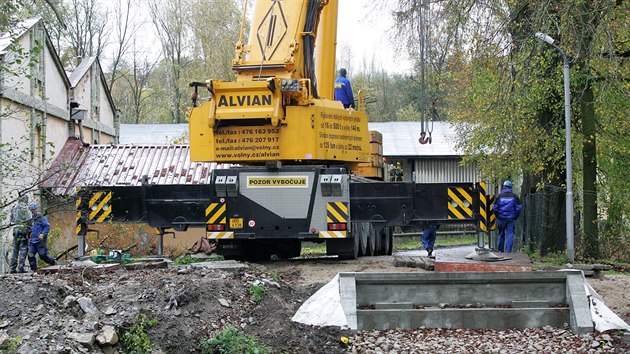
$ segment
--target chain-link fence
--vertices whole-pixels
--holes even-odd
[[[524,244],[524,248],[533,251],[539,251],[541,255],[556,252],[563,252],[566,248],[566,229],[565,222],[566,192],[562,187],[547,185],[543,190],[536,193],[526,195],[523,200],[523,216],[520,221],[522,228],[522,239]]]

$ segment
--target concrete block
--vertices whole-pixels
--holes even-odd
[[[590,333],[594,330],[590,308],[587,297],[584,282],[584,277],[580,271],[565,271],[567,285],[566,290],[567,301],[570,307],[570,326],[575,333],[582,334]]]
[[[542,327],[548,325],[561,328],[567,321],[569,316],[569,308],[533,309],[477,308],[471,309],[449,308],[444,309],[400,310],[358,310],[357,316],[358,320],[358,330],[368,330],[375,329],[382,330],[396,328],[418,328],[422,326],[429,328],[469,328],[492,329],[527,328]]]
[[[357,328],[357,312],[356,289],[354,273],[339,273],[339,283],[340,299],[341,305],[344,311],[349,329],[356,330]]]
[[[549,301],[546,301],[543,300],[539,301],[512,301],[511,306],[515,308],[548,308],[550,304]]]
[[[189,264],[191,265],[180,266],[180,268],[190,266],[194,268],[205,268],[219,270],[229,271],[233,271],[250,268],[247,264],[233,260],[227,260],[223,261],[199,262]]]
[[[580,271],[563,272],[524,272],[400,273],[340,273],[340,290],[343,307],[352,329],[377,329],[431,327],[438,328],[520,328],[541,327],[549,325],[561,327],[568,322],[576,333],[587,333],[593,330],[589,306],[584,288],[584,279]],[[357,311],[357,304],[364,305]],[[449,306],[437,306],[444,303]]]

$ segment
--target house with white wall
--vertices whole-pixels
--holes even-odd
[[[27,194],[31,200],[44,203],[40,197],[39,186],[43,173],[65,145],[69,138],[82,135],[86,143],[107,143],[118,142],[118,120],[115,107],[102,70],[97,58],[86,58],[74,69],[65,70],[41,18],[37,17],[15,24],[7,33],[0,33],[0,164],[3,168],[0,172],[0,226],[7,224],[6,216],[19,194]],[[0,238],[4,245],[10,229],[0,227]],[[75,114],[83,108],[85,114]]]
[[[106,81],[98,59],[94,57],[83,59],[79,66],[73,69],[64,69],[41,18],[33,18],[15,25],[9,33],[0,34],[0,60],[2,64],[0,72],[0,144],[18,148],[21,152],[28,151],[25,168],[25,176],[39,176],[38,172],[43,171],[62,148],[69,137],[80,136],[79,117],[86,143],[117,143],[118,129],[116,110]],[[84,109],[85,115],[72,114]]]

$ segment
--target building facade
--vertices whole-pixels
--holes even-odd
[[[86,142],[108,143],[117,141],[118,134],[116,109],[97,58],[87,58],[75,69],[65,70],[41,18],[33,18],[14,25],[7,33],[0,33],[0,164],[4,167],[0,172],[0,225],[8,226],[8,213],[19,195],[28,195],[30,200],[42,204],[41,210],[46,211],[47,206],[41,195],[39,187],[45,172],[70,137],[83,135]],[[10,227],[2,227],[0,234],[3,249],[10,240]],[[79,121],[74,113],[82,108],[87,112]],[[75,166],[64,166],[64,169],[71,169]]]

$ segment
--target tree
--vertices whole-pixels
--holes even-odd
[[[132,42],[135,46],[136,41],[135,38],[143,23],[132,21],[133,12],[134,6],[131,0],[119,0],[115,3],[113,12],[114,14],[115,43],[115,47],[112,60],[110,67],[109,80],[109,86],[110,90],[114,90],[114,85],[120,76],[119,67],[124,59],[125,56],[131,48]]]
[[[83,58],[92,56],[101,57],[103,50],[109,39],[109,32],[107,29],[107,24],[108,12],[99,6],[98,0],[69,0],[69,2],[64,4],[65,23],[66,29],[60,33],[62,40],[62,48],[58,48],[61,54],[62,61],[71,63],[76,65],[80,62],[80,58]]]
[[[185,50],[187,47],[187,41],[188,27],[186,26],[187,14],[186,10],[191,8],[188,0],[167,0],[163,1],[153,0],[148,0],[151,17],[159,37],[166,66],[167,82],[170,107],[171,123],[180,123],[182,120],[181,110],[183,102],[183,92],[180,86],[180,82],[182,78],[182,71],[188,62],[185,56]]]
[[[122,113],[121,122],[135,124],[150,122],[149,115],[155,108],[147,104],[155,94],[149,85],[155,67],[157,63],[157,59],[151,61],[144,50],[136,49],[136,42],[134,39],[130,53],[132,56],[129,63],[123,61],[121,64],[120,76],[122,82],[112,89],[112,94],[117,103],[117,106]]]
[[[191,12],[189,22],[190,32],[195,41],[191,41],[191,62],[185,74],[189,79],[195,77],[203,79],[210,79],[233,80],[235,76],[232,69],[232,60],[234,59],[235,47],[240,31],[242,13],[237,6],[234,0],[217,0],[212,2],[212,6],[207,6],[207,1],[201,0],[193,0],[191,5],[195,10]],[[246,22],[244,32],[248,32],[248,26]]]
[[[469,159],[477,160],[486,176],[504,177],[524,173],[524,190],[541,189],[545,184],[562,185],[564,177],[564,157],[562,147],[564,143],[562,65],[558,53],[535,42],[532,34],[540,30],[554,36],[571,58],[572,107],[574,112],[573,129],[575,140],[583,149],[572,149],[576,160],[581,158],[582,164],[576,164],[577,182],[582,182],[581,196],[583,203],[582,256],[593,257],[598,256],[597,202],[610,199],[597,199],[597,183],[605,174],[596,175],[597,159],[601,155],[596,148],[596,141],[603,132],[618,132],[617,128],[605,130],[598,112],[605,113],[607,109],[598,109],[598,103],[606,107],[610,103],[601,101],[605,97],[620,97],[614,91],[628,98],[619,75],[623,75],[614,53],[627,53],[627,8],[620,2],[567,1],[563,2],[496,1],[486,2],[462,0],[432,4],[430,9],[442,14],[432,26],[444,34],[436,40],[435,47],[445,49],[433,58],[444,58],[445,67],[435,66],[443,87],[449,87],[446,104],[450,116],[461,123],[460,141]],[[425,1],[400,0],[397,20],[412,18]],[[413,28],[403,27],[406,38],[413,42]],[[623,213],[622,224],[627,225],[628,207]],[[616,185],[609,179],[615,173],[607,173],[607,184]],[[594,62],[607,62],[600,68]]]

